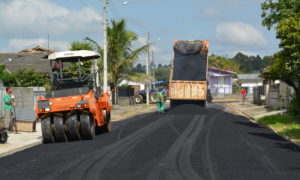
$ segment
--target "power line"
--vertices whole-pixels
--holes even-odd
[[[115,6],[113,2],[113,0],[110,0],[109,6],[110,10],[114,17],[115,15],[117,19],[121,19],[120,13],[119,13],[117,8]]]

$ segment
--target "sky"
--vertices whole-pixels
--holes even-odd
[[[278,49],[278,42],[274,30],[269,31],[261,25],[261,12],[260,5],[264,0],[108,0],[108,20],[113,19],[117,20],[123,18],[126,20],[128,29],[136,33],[139,38],[133,47],[139,47],[145,44],[147,40],[147,33],[150,32],[150,41],[154,43],[151,47],[151,51],[153,51],[155,64],[170,64],[173,55],[172,50],[173,40],[209,40],[209,52],[218,55],[228,57],[233,57],[238,51],[248,55],[256,55],[265,56],[274,54]],[[85,37],[89,37],[95,40],[103,47],[103,0],[0,0],[0,52],[17,52],[21,50],[39,45],[47,47],[49,33],[49,42],[50,48],[60,51],[68,50],[72,41],[83,41]],[[144,63],[147,57],[144,55],[139,58],[138,63]],[[125,1],[128,5],[123,5]]]

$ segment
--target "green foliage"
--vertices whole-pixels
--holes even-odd
[[[212,55],[213,56],[210,56],[208,61],[209,65],[209,67],[214,67],[222,69],[229,69],[235,71],[239,73],[241,73],[240,69],[240,65],[234,61],[230,59],[224,57]]]
[[[94,51],[98,48],[93,45],[93,44],[88,41],[82,41],[84,42],[76,41],[75,41],[71,43],[71,47],[69,48],[71,51],[80,50],[89,50]],[[91,60],[87,61],[84,61],[81,67],[82,68],[81,71],[82,74],[87,70],[91,69],[93,61]],[[78,64],[76,63],[72,63],[70,67],[66,69],[66,71],[71,72],[79,71],[78,70]]]
[[[273,62],[272,57],[265,56],[267,57],[261,58],[259,55],[255,56],[248,56],[244,54],[239,52],[231,59],[236,63],[234,64],[238,64],[239,66],[240,71],[244,73],[257,73],[262,72],[264,68],[272,64]]]
[[[163,66],[162,65],[158,65],[157,69],[155,69],[155,77],[157,81],[164,81],[164,84],[167,84],[169,82],[170,76],[171,65],[167,65]]]
[[[275,1],[271,0],[266,0],[262,4],[262,9],[263,25],[270,29],[271,27],[275,27],[277,37],[280,41],[279,47],[282,48],[275,56],[275,63],[270,67],[263,74],[264,77],[270,79],[278,79],[282,80],[286,83],[294,88],[296,97],[296,101],[295,101],[298,105],[298,111],[300,111],[300,22],[300,0],[279,0]]]
[[[269,116],[265,116],[261,118],[257,119],[258,122],[264,125],[268,125],[283,124],[298,123],[298,122],[295,116],[289,115],[273,115]]]
[[[283,135],[287,136],[291,138],[300,138],[300,120],[296,118],[298,117],[297,116],[289,115],[272,115],[270,116],[265,116],[261,118],[257,119],[257,120],[259,123],[270,127],[280,134]]]
[[[268,28],[270,30],[273,26],[278,24],[278,23],[284,19],[288,19],[290,17],[295,15],[295,13],[299,13],[300,11],[300,1],[298,0],[266,0],[261,4],[262,14],[263,15],[261,15],[263,19],[262,24]]]
[[[12,74],[5,71],[5,65],[0,65],[0,80],[3,81],[3,82],[5,86],[18,87],[29,87],[40,86],[49,87],[49,81],[45,74],[39,73],[34,72],[34,69],[32,68],[26,69],[26,68],[17,70],[17,73]]]
[[[299,112],[300,107],[299,103],[298,103],[296,98],[295,97],[291,100],[290,105],[288,108],[288,113],[293,115],[297,115],[299,116],[300,114],[300,110]]]
[[[139,64],[138,64],[134,67],[132,68],[132,72],[135,73],[145,73],[146,71],[146,66],[141,64],[140,62]]]
[[[111,20],[112,27],[108,27],[108,69],[111,79],[115,83],[117,83],[118,79],[126,74],[130,74],[130,72],[134,62],[138,59],[139,55],[140,55],[148,49],[148,45],[145,45],[136,49],[132,48],[134,42],[137,41],[138,37],[134,32],[127,30],[126,26],[126,22],[123,18],[119,21]],[[103,51],[97,43],[93,40],[89,38],[85,38],[95,46],[101,55],[103,54]],[[101,70],[103,66],[103,55],[102,58],[99,64]]]
[[[209,57],[209,67],[214,67],[222,69],[227,69],[232,70],[240,74],[243,73],[257,73],[262,72],[264,68],[268,66],[273,64],[273,58],[269,56],[265,56],[264,59],[257,55],[258,56],[248,56],[240,52],[230,59],[224,57],[218,56],[213,55]]]
[[[74,51],[77,50],[95,50],[95,48],[92,43],[91,43],[87,41],[79,42],[81,41],[74,41],[71,43],[71,47],[69,49]]]

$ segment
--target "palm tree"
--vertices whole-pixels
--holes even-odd
[[[91,50],[93,51],[97,50],[97,47],[93,46],[95,45],[88,41],[79,42],[81,41],[73,41],[70,46],[69,50],[73,51],[78,50]],[[83,64],[81,68],[82,73],[84,73],[86,70],[91,69],[92,65],[92,60],[90,60],[82,62]],[[67,71],[73,72],[78,70],[78,68],[76,63],[72,63],[68,70]]]
[[[126,29],[126,20],[122,19],[118,21],[112,20],[111,22],[112,26],[108,28],[107,33],[108,31],[108,68],[109,74],[113,83],[117,84],[118,80],[123,76],[125,71],[132,67],[133,63],[138,59],[138,57],[148,49],[148,44],[135,49],[132,48],[133,44],[139,37],[133,32]],[[98,52],[103,56],[103,51],[99,45],[93,40],[88,37],[84,39],[92,43],[96,47]],[[103,58],[102,58],[99,69],[103,69],[101,67],[103,63]]]

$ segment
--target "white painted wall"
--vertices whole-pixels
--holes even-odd
[[[143,83],[130,81],[128,80],[122,80],[120,84],[118,85],[121,86],[126,84],[131,85],[140,85],[140,90],[145,90],[145,84]]]
[[[262,81],[258,81],[256,82],[244,82],[240,85],[243,87],[248,89],[248,93],[247,91],[248,94],[253,94],[253,87],[260,86],[264,85],[263,84],[263,82]]]

